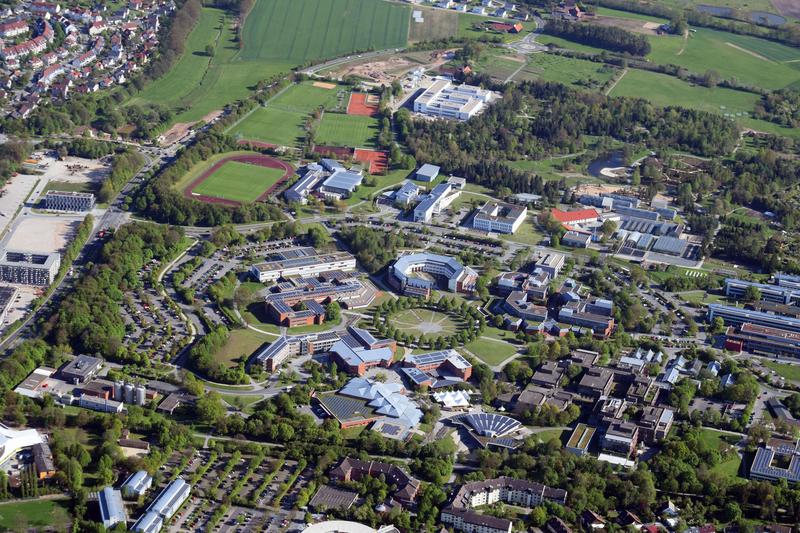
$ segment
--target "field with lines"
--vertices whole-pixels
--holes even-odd
[[[283,146],[296,147],[301,145],[305,136],[304,124],[308,114],[295,111],[289,111],[269,106],[258,108],[234,128],[230,133],[237,138],[264,142]]]
[[[343,111],[346,107],[349,93],[344,87],[340,86],[331,89],[315,86],[313,81],[306,81],[291,87],[270,101],[269,105],[287,110],[309,114],[321,106],[328,110],[339,110]]]
[[[252,202],[273,185],[284,175],[284,170],[243,163],[229,160],[200,184],[191,191],[201,195],[240,202]]]
[[[372,117],[340,114],[326,113],[318,125],[316,136],[316,143],[323,145],[376,148],[376,138],[378,134],[378,120]]]
[[[315,59],[331,58],[362,50],[404,47],[407,43],[410,12],[407,6],[372,0],[272,0],[268,1],[258,0],[247,18],[243,31],[244,47],[240,56],[245,60],[275,60],[288,61],[298,64]]]

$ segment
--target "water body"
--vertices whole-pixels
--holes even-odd
[[[709,14],[713,16],[722,17],[730,17],[734,14],[734,10],[732,8],[702,4],[696,5],[696,10],[700,12]]]
[[[772,13],[761,11],[751,11],[749,14],[749,19],[755,23],[773,26],[780,26],[786,24],[787,20],[785,17]]]
[[[605,168],[616,168],[625,166],[625,160],[622,151],[613,151],[589,163],[588,168],[589,174],[595,177],[602,177],[601,170]]]

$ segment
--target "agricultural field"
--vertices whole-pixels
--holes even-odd
[[[533,54],[525,68],[513,79],[517,81],[539,79],[561,83],[579,88],[594,90],[601,88],[610,80],[616,69],[613,67],[589,61],[550,54]]]
[[[293,85],[270,101],[268,106],[294,112],[310,113],[322,106],[327,110],[345,110],[350,91],[341,86],[336,86],[332,88],[324,87],[324,83],[305,81],[299,84]]]
[[[243,139],[263,142],[282,146],[297,147],[302,145],[305,134],[304,126],[308,115],[305,113],[280,109],[270,106],[258,108],[232,129],[231,134],[238,138]]]
[[[252,202],[256,200],[268,189],[277,182],[285,173],[284,169],[271,168],[234,161],[228,161],[201,183],[193,189],[193,193],[211,197],[241,202]]]
[[[173,122],[193,122],[237,99],[245,98],[259,81],[290,70],[293,64],[287,61],[244,61],[239,58],[239,48],[236,41],[235,18],[222,10],[211,8],[203,8],[199,21],[188,37],[184,53],[169,72],[151,83],[127,103],[132,104],[157,104],[172,108],[177,112]],[[210,44],[214,47],[214,55],[210,58],[205,52],[205,47]]]
[[[317,144],[323,145],[357,147],[375,148],[379,129],[377,119],[372,117],[340,114],[336,113],[325,113],[322,118],[317,128],[316,137]]]
[[[406,47],[410,12],[407,6],[371,0],[329,0],[323,3],[316,0],[274,0],[269,2],[257,2],[247,17],[243,31],[243,49],[241,54],[242,60],[259,61],[287,61],[297,65],[311,60],[337,57],[358,51]]]
[[[459,14],[451,10],[436,9],[422,6],[414,6],[413,10],[421,10],[423,17],[423,23],[416,22],[412,19],[409,25],[409,42],[417,42],[448,38],[457,36],[459,32]]]

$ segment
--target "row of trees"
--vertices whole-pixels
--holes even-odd
[[[182,235],[178,229],[150,224],[135,223],[122,226],[104,246],[100,257],[77,283],[74,289],[62,301],[57,311],[45,325],[44,333],[55,345],[69,345],[76,353],[99,354],[110,360],[137,361],[143,364],[149,364],[140,353],[130,353],[122,342],[126,331],[120,307],[124,292],[142,287],[142,281],[139,275],[152,260],[161,260],[173,256],[177,251]]]
[[[631,54],[637,56],[644,56],[651,52],[651,46],[646,36],[628,31],[617,27],[578,23],[553,18],[547,21],[544,28],[545,33],[580,43],[610,50],[615,52]]]

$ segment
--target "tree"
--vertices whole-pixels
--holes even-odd
[[[725,327],[724,320],[718,316],[713,319],[709,332],[713,335],[717,335],[722,333],[725,331]]]
[[[220,395],[214,391],[211,391],[199,397],[195,404],[195,412],[201,422],[208,424],[214,424],[225,415],[225,409],[221,401]]]
[[[205,55],[209,57],[214,57],[215,53],[215,47],[211,44],[207,44],[205,47]]]
[[[326,320],[333,322],[334,321],[339,321],[341,317],[341,309],[340,305],[337,301],[333,301],[326,305]]]
[[[761,300],[762,296],[760,289],[757,287],[751,285],[746,288],[743,296],[744,300],[750,302],[757,302]]]

